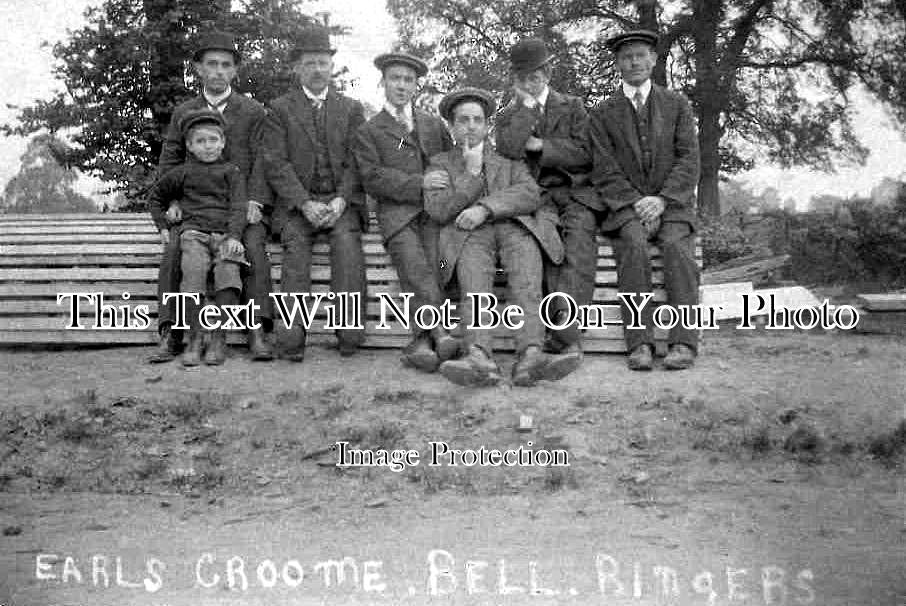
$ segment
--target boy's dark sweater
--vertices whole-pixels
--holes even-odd
[[[149,205],[152,218],[159,231],[169,227],[165,214],[171,202],[177,201],[182,211],[182,227],[209,233],[214,232],[226,233],[240,241],[246,223],[247,201],[246,184],[238,167],[234,164],[221,160],[211,163],[200,162],[189,153],[184,163],[173,168],[160,178],[150,192]]]

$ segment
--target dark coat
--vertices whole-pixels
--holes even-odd
[[[590,173],[592,166],[592,156],[588,128],[588,115],[581,99],[550,90],[543,113],[526,107],[520,102],[511,103],[502,109],[497,118],[495,134],[497,151],[506,158],[525,161],[534,177],[542,187],[550,189],[561,187],[569,188],[573,199],[596,210],[603,210],[603,204],[590,186]],[[527,140],[533,133],[544,141],[541,152],[527,152],[524,147]]]
[[[301,205],[313,197],[309,190],[314,176],[317,133],[312,115],[307,107],[310,102],[301,88],[294,89],[271,102],[263,130],[256,176],[264,175],[264,179],[254,178],[250,188],[252,196],[267,197],[263,190],[265,181],[274,194],[274,231],[279,233],[289,212],[301,209]],[[336,193],[343,197],[349,205],[357,207],[364,218],[365,204],[351,150],[353,134],[364,121],[364,110],[361,103],[338,93],[331,89],[322,108],[326,113],[329,158],[338,188]]]
[[[425,211],[442,226],[439,239],[439,258],[445,261],[441,266],[441,284],[446,285],[453,277],[456,263],[471,231],[459,229],[454,222],[460,211],[479,203],[492,212],[489,221],[512,219],[522,224],[535,238],[543,250],[554,263],[563,261],[563,245],[557,231],[557,211],[549,205],[542,205],[539,187],[523,162],[506,159],[499,155],[486,142],[484,154],[484,168],[488,193],[484,196],[484,180],[468,173],[460,148],[433,156],[429,170],[444,170],[450,177],[452,187],[425,191]]]
[[[382,110],[361,127],[356,134],[355,155],[365,191],[377,200],[379,221],[385,240],[389,240],[421,212],[424,208],[422,185],[423,174],[431,157],[452,148],[452,141],[447,130],[439,118],[418,110],[414,114],[415,129],[407,134],[404,127],[390,114]]]
[[[686,222],[695,227],[695,193],[700,171],[699,146],[691,104],[682,94],[667,90],[657,85],[653,85],[648,101],[651,113],[652,162],[649,171],[643,169],[638,139],[633,130],[634,110],[630,101],[623,93],[622,89],[598,105],[591,114],[591,130],[594,166],[592,179],[599,195],[610,211],[602,227],[603,232],[619,228],[636,215],[633,204],[644,196],[657,195],[665,199],[667,206],[661,218],[663,222]]]

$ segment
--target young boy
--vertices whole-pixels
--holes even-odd
[[[472,303],[467,294],[492,293],[497,258],[508,273],[508,302],[519,305],[525,313],[523,326],[513,331],[517,349],[517,361],[512,370],[512,383],[519,386],[530,386],[540,379],[557,380],[574,371],[582,361],[579,351],[557,354],[541,353],[545,330],[539,314],[544,254],[555,264],[563,260],[563,246],[556,229],[556,215],[552,208],[542,207],[539,188],[524,163],[499,156],[487,141],[489,125],[496,106],[493,96],[483,89],[465,88],[445,95],[440,104],[440,112],[450,125],[458,147],[432,158],[427,174],[441,173],[449,185],[428,189],[425,194],[425,211],[442,226],[439,239],[441,278],[444,285],[456,275],[463,299],[459,314],[463,322],[469,322],[472,315]],[[456,384],[471,386],[495,385],[503,378],[492,356],[492,336],[489,330],[466,328],[465,333],[466,355],[462,359],[446,361],[438,368],[441,374]]]
[[[219,113],[208,109],[189,111],[179,124],[188,152],[184,163],[167,172],[152,189],[149,200],[152,217],[165,242],[169,237],[169,224],[177,220],[176,208],[180,208],[182,228],[180,234],[182,280],[180,286],[181,293],[200,293],[199,303],[187,300],[186,317],[190,327],[189,341],[182,358],[183,366],[200,365],[203,342],[199,314],[207,287],[207,276],[212,267],[214,271],[215,301],[218,306],[237,304],[242,287],[239,265],[245,263],[243,246],[240,240],[246,224],[246,193],[245,182],[237,165],[224,161],[221,157],[225,144],[224,122]],[[225,359],[225,334],[221,329],[211,332],[210,342],[203,358],[207,365],[221,365]]]

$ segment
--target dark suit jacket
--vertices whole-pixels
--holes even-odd
[[[460,147],[435,156],[433,156],[429,170],[445,170],[450,177],[452,187],[425,191],[425,211],[442,226],[439,241],[439,257],[447,262],[441,266],[441,284],[446,285],[452,279],[456,262],[467,239],[471,232],[457,227],[454,222],[460,211],[477,204],[485,206],[492,213],[488,221],[512,219],[522,224],[536,239],[544,252],[556,263],[563,262],[563,246],[557,231],[557,211],[548,205],[542,206],[539,187],[523,162],[506,159],[499,155],[486,142],[484,154],[485,179],[471,175],[467,170]],[[484,180],[486,180],[488,194],[484,195]]]
[[[264,162],[264,169],[256,168],[256,175],[262,174],[276,198],[274,205],[274,230],[279,233],[289,212],[300,210],[303,203],[313,198],[310,191],[315,165],[316,129],[312,115],[305,106],[310,104],[301,88],[294,89],[271,102],[263,130],[259,163]],[[355,206],[364,218],[365,204],[351,150],[353,134],[364,121],[364,110],[361,103],[340,94],[331,89],[322,108],[326,113],[329,158],[338,189],[337,194],[343,197],[349,205]],[[262,180],[254,179],[251,185],[251,195],[259,195],[263,188]]]
[[[649,171],[643,170],[638,139],[633,133],[633,106],[620,90],[599,104],[592,113],[591,122],[594,167],[592,179],[599,195],[610,211],[601,230],[608,231],[617,229],[636,214],[632,205],[646,195],[658,195],[664,198],[667,204],[661,221],[686,222],[695,227],[695,190],[699,177],[700,165],[698,140],[692,110],[689,102],[683,95],[653,84],[648,101],[651,106],[652,165]]]
[[[238,166],[242,174],[247,178],[251,173],[255,158],[261,127],[266,113],[264,107],[256,101],[234,91],[228,99],[223,115],[226,126],[225,132],[226,142],[222,158]],[[179,128],[180,121],[189,111],[208,108],[207,103],[203,96],[199,95],[182,103],[175,108],[168,128],[165,134],[159,162],[159,172],[161,176],[169,170],[183,163],[186,157],[185,143]]]
[[[355,155],[365,191],[377,200],[380,224],[385,240],[389,240],[423,210],[422,178],[429,159],[436,154],[452,148],[452,141],[445,127],[439,118],[418,110],[414,112],[415,130],[407,134],[404,127],[390,114],[382,110],[361,127],[356,134]]]
[[[574,199],[596,210],[603,210],[603,204],[590,186],[590,173],[592,165],[591,145],[588,130],[588,115],[581,99],[550,90],[543,113],[526,107],[520,102],[514,102],[503,108],[497,118],[495,134],[498,152],[505,157],[516,160],[524,160],[540,185],[547,188],[568,187]],[[543,140],[542,152],[527,152],[524,147],[527,140],[533,133]]]

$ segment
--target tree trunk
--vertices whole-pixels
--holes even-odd
[[[661,32],[657,18],[657,14],[659,2],[656,0],[637,0],[635,1],[639,25],[642,29],[646,29],[657,33]],[[652,74],[652,80],[656,83],[662,86],[666,86],[667,82],[667,77],[666,60],[668,49],[658,48],[658,58]]]
[[[701,166],[701,171],[698,189],[698,212],[701,217],[718,217],[721,213],[718,185],[719,181],[720,163],[719,143],[723,133],[719,123],[720,111],[709,103],[699,108],[699,139]]]
[[[718,189],[720,166],[719,144],[724,132],[720,124],[720,114],[725,95],[717,62],[718,57],[717,36],[721,18],[722,8],[721,3],[713,0],[694,0],[693,5],[694,24],[693,35],[695,43],[694,59],[696,74],[696,82],[692,93],[699,124],[699,140],[701,164],[701,172],[698,191],[698,211],[701,216],[720,216],[720,203]]]

